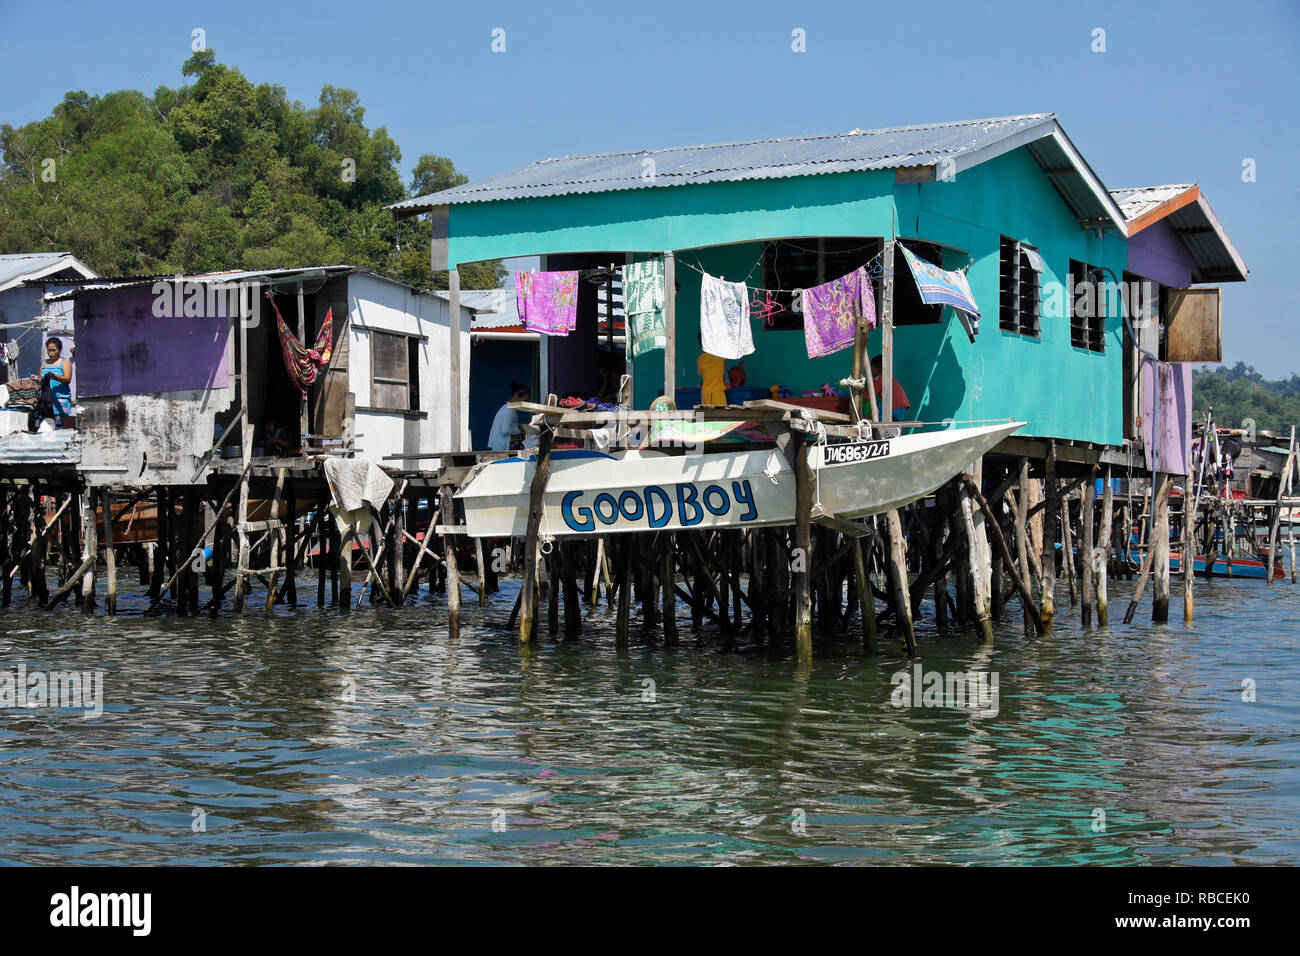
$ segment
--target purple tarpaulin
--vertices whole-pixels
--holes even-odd
[[[1143,387],[1143,422],[1142,427],[1147,468],[1151,470],[1176,475],[1187,475],[1191,440],[1192,400],[1192,365],[1184,363],[1172,364],[1145,359],[1143,363],[1142,377]],[[1159,407],[1154,407],[1155,392],[1153,382],[1158,385]],[[1153,427],[1157,433],[1154,441],[1152,435]]]
[[[153,393],[226,387],[229,383],[227,348],[230,320],[224,317],[156,317],[153,313],[154,295],[147,289],[129,289],[113,296],[81,297],[75,311],[77,395],[82,397]]]

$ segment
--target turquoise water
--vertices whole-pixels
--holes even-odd
[[[86,719],[76,710],[0,709],[0,863],[736,864],[773,863],[1259,864],[1300,862],[1300,586],[1198,580],[1196,626],[1151,626],[1145,601],[1133,626],[1084,631],[1061,586],[1056,634],[1026,641],[1014,601],[991,647],[966,630],[920,627],[921,669],[997,675],[997,714],[892,705],[893,675],[912,666],[882,633],[883,654],[867,657],[852,636],[817,643],[813,667],[800,671],[789,655],[723,651],[714,629],[693,630],[683,607],[680,644],[666,649],[655,631],[634,629],[630,648],[614,648],[612,615],[602,604],[574,643],[549,641],[524,659],[504,625],[514,598],[512,582],[482,611],[467,591],[463,636],[450,641],[440,600],[396,611],[368,607],[348,615],[311,608],[223,619],[144,618],[131,597],[117,619],[17,607],[0,612],[0,668],[103,670],[103,714]],[[1129,585],[1112,581],[1112,616],[1121,619]]]

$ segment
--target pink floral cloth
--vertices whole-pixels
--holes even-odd
[[[517,271],[514,275],[518,308],[525,330],[550,335],[566,335],[575,329],[579,272],[575,271],[547,272],[530,272]]]
[[[803,297],[805,335],[808,357],[815,358],[831,354],[853,345],[855,330],[859,321],[864,321],[868,330],[877,324],[873,288],[865,268],[860,268],[831,282],[804,290]]]

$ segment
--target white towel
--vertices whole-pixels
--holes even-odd
[[[755,351],[749,316],[748,290],[744,283],[727,282],[705,273],[702,277],[701,296],[701,343],[704,352],[726,359],[738,359]]]

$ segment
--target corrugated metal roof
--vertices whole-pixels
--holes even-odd
[[[87,267],[71,253],[65,252],[24,253],[0,255],[0,291],[27,280],[69,269],[87,277],[94,276],[94,272]]]
[[[1114,189],[1109,192],[1116,201],[1127,218],[1132,221],[1171,199],[1193,188],[1195,184],[1173,184],[1155,186]]]
[[[1194,260],[1193,281],[1198,282],[1231,281],[1246,281],[1249,271],[1197,184],[1171,184],[1111,190],[1111,194],[1128,220],[1130,235],[1135,235],[1156,222],[1166,221]]]
[[[788,137],[706,145],[571,156],[547,159],[467,184],[394,204],[392,210],[418,211],[438,205],[743,180],[776,178],[935,164],[980,150],[1007,138],[1040,127],[1047,136],[1055,125],[1054,113],[1024,115],[813,136]]]
[[[170,274],[98,277],[80,282],[76,288],[45,296],[47,302],[71,298],[85,292],[97,292],[152,285],[158,282],[182,282],[200,284],[235,282],[254,279],[269,280],[280,280],[317,273],[327,276],[362,271],[347,265],[323,266],[261,270],[235,270],[183,275]]]

